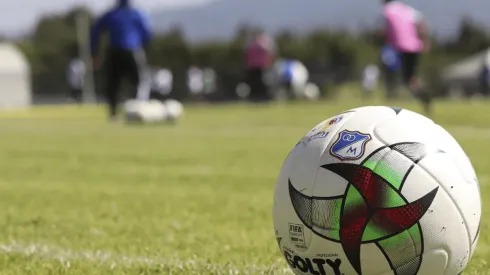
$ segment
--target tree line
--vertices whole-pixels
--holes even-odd
[[[375,29],[367,28],[355,34],[340,30],[326,28],[313,30],[308,33],[298,33],[285,29],[275,34],[278,54],[283,57],[295,58],[305,63],[313,74],[317,73],[332,83],[336,84],[357,79],[360,75],[360,71],[365,65],[378,63],[380,48],[383,44]],[[251,31],[257,27],[245,24],[238,27],[234,36],[227,41],[205,41],[198,43],[191,43],[186,40],[184,31],[176,25],[165,33],[157,33],[147,55],[151,66],[168,68],[173,71],[176,94],[180,91],[179,86],[185,85],[186,70],[191,66],[212,67],[218,74],[221,87],[226,90],[237,84],[242,78],[242,63],[244,46]],[[35,95],[53,95],[65,93],[68,88],[66,81],[66,68],[69,60],[78,55],[77,29],[76,24],[78,16],[82,16],[93,22],[94,15],[86,8],[78,7],[63,14],[47,15],[40,19],[31,33],[15,42],[26,55],[31,65],[33,90]],[[443,40],[433,36],[432,52],[423,59],[422,69],[426,74],[437,75],[440,70],[451,63],[488,48],[490,44],[490,35],[484,27],[470,19],[466,18],[461,20],[459,30],[452,38]]]

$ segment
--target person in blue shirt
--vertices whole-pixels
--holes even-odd
[[[386,97],[389,99],[396,97],[397,75],[401,68],[401,62],[399,54],[394,48],[389,45],[385,45],[381,50],[381,62],[383,70],[384,78],[386,93]]]
[[[279,86],[287,92],[288,97],[293,97],[292,91],[293,83],[293,69],[295,62],[295,60],[291,59],[284,59],[281,63],[278,63],[282,65],[281,66],[279,73]]]
[[[117,115],[117,109],[119,101],[120,87],[121,82],[124,78],[128,78],[133,87],[134,97],[139,93],[138,89],[147,85],[142,85],[147,69],[147,64],[145,50],[149,45],[152,38],[152,32],[147,18],[142,12],[132,6],[129,0],[118,0],[116,6],[97,19],[91,31],[91,49],[95,69],[100,68],[99,49],[100,36],[104,33],[108,33],[109,43],[105,57],[106,72],[106,97],[109,107],[109,114],[111,119],[115,119]]]
[[[483,62],[479,78],[480,82],[480,93],[485,96],[488,96],[490,93],[490,69],[487,62],[487,58],[485,58]]]

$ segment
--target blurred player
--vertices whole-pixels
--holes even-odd
[[[250,89],[250,93],[249,98],[253,101],[263,101],[269,99],[268,90],[265,80],[265,72],[272,66],[274,55],[274,43],[271,37],[261,31],[254,38],[252,42],[247,46],[245,54],[246,76],[246,82]]]
[[[173,84],[173,73],[169,69],[163,68],[161,68],[154,71],[152,80],[152,88],[153,96],[155,96],[155,94],[158,99],[167,99],[171,93],[172,92]]]
[[[79,58],[73,58],[68,65],[67,72],[67,81],[70,87],[70,97],[74,100],[79,104],[83,103],[82,102],[82,98],[86,69],[85,63]]]
[[[490,92],[490,67],[489,69],[487,58],[485,58],[482,64],[482,65],[479,77],[480,87],[480,94],[484,96],[488,96]]]
[[[187,84],[188,88],[192,95],[196,95],[204,93],[203,92],[204,87],[203,70],[200,68],[195,66],[191,66],[187,72]]]
[[[388,100],[393,99],[396,95],[397,74],[398,74],[401,66],[400,63],[400,59],[398,53],[394,48],[389,45],[385,45],[381,50],[381,67],[383,72],[384,84],[386,92],[386,96]]]
[[[295,60],[291,59],[284,59],[277,62],[276,61],[277,70],[276,74],[277,74],[278,81],[277,86],[278,84],[279,89],[285,91],[286,94],[288,98],[293,99],[295,95],[294,96],[293,88],[294,76],[293,67],[295,63]]]
[[[431,105],[431,96],[429,92],[423,90],[423,86],[421,80],[418,75],[419,60],[421,53],[429,51],[430,47],[430,40],[427,23],[421,13],[408,5],[399,1],[391,0],[382,0],[383,4],[383,17],[385,24],[385,28],[384,33],[388,44],[398,51],[401,61],[402,78],[405,85],[409,88],[413,95],[421,101],[426,113],[429,114]]]
[[[363,83],[364,96],[367,97],[371,97],[373,92],[376,88],[378,84],[379,72],[379,68],[375,65],[369,65],[367,66],[366,66],[363,72],[363,78],[362,85]]]
[[[130,0],[118,0],[116,6],[97,19],[91,34],[91,47],[95,68],[100,67],[100,62],[98,54],[99,39],[102,32],[107,32],[109,36],[109,46],[107,50],[106,58],[105,62],[107,67],[106,84],[107,85],[106,96],[109,107],[109,115],[112,120],[116,118],[120,92],[120,86],[121,82],[124,78],[128,78],[133,88],[133,97],[140,95],[145,96],[149,95],[150,83],[147,79],[148,73],[145,49],[149,44],[152,37],[151,31],[146,17],[142,12],[135,8],[130,4]]]
[[[299,61],[295,59],[282,59],[275,62],[274,70],[274,74],[277,81],[276,85],[277,85],[280,91],[290,99],[301,98],[305,97],[305,90],[308,83],[309,77],[309,72],[307,68]]]
[[[203,71],[204,93],[208,95],[213,93],[216,92],[216,88],[217,88],[216,84],[217,78],[216,72],[211,68],[205,68]]]

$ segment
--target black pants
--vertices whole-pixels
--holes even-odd
[[[398,75],[398,71],[396,71],[392,70],[385,65],[383,63],[382,67],[383,71],[383,76],[384,84],[386,92],[386,98],[388,99],[392,99],[397,97],[397,88],[399,80]]]
[[[248,68],[246,72],[246,82],[250,89],[249,99],[252,101],[262,101],[268,99],[268,93],[266,84],[264,78],[265,69],[261,68]]]
[[[408,52],[401,52],[402,74],[404,84],[410,87],[410,83],[413,77],[417,76],[418,72],[420,53]],[[417,98],[422,104],[424,108],[427,115],[430,115],[431,111],[432,96],[429,90],[428,90],[423,87],[419,87],[416,89],[411,89],[411,92],[415,98]]]
[[[418,71],[419,59],[420,54],[418,53],[406,52],[401,52],[400,54],[402,69],[402,76],[404,84],[408,85],[413,77],[417,75]]]
[[[106,96],[107,102],[109,106],[109,111],[111,116],[115,116],[117,113],[117,109],[121,93],[121,84],[124,79],[128,79],[131,90],[129,97],[134,98],[136,97],[140,83],[142,79],[147,66],[146,56],[144,50],[134,50],[116,49],[112,48],[107,51],[106,68],[107,72],[106,79],[107,83]]]
[[[401,70],[401,77],[404,85],[409,86],[411,81],[413,77],[417,76],[418,72],[420,53],[404,52],[400,52]],[[385,84],[387,92],[387,98],[392,98],[396,97],[396,92],[395,92],[398,81],[398,72],[390,69],[383,65],[385,80]]]
[[[83,103],[82,102],[83,93],[82,88],[76,88],[72,87],[70,90],[69,96],[79,104]]]

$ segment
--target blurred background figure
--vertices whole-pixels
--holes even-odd
[[[203,88],[204,94],[208,95],[213,94],[216,92],[217,86],[217,76],[216,71],[211,68],[205,68],[203,71]]]
[[[160,99],[164,99],[168,98],[172,91],[173,85],[173,73],[169,69],[163,68],[159,68],[154,70],[152,80],[152,98]]]
[[[83,100],[83,89],[85,80],[86,70],[87,69],[85,63],[79,58],[74,55],[74,58],[70,60],[67,69],[67,81],[70,89],[69,96],[72,99],[78,104],[82,104]]]
[[[265,78],[267,70],[272,66],[274,60],[275,50],[275,46],[271,37],[264,32],[257,32],[249,45],[247,45],[245,53],[246,83],[250,89],[249,100],[256,102],[265,101],[271,99],[268,93],[268,89]]]
[[[480,91],[481,95],[486,96],[488,96],[490,93],[490,69],[489,67],[487,58],[484,58],[484,62],[483,60],[482,65],[480,76],[479,78],[480,86],[481,90]]]
[[[309,77],[309,72],[302,62],[298,60],[294,59],[279,59],[274,63],[273,72],[273,85],[275,90],[274,95],[279,98],[296,99],[301,99],[305,97],[305,90],[308,83]]]
[[[399,1],[389,0],[382,0],[383,6],[383,15],[385,23],[384,34],[386,38],[386,42],[397,51],[401,60],[401,65],[402,77],[404,85],[408,87],[411,92],[416,98],[420,100],[425,110],[426,114],[430,114],[431,96],[428,90],[424,90],[421,79],[418,77],[419,59],[423,52],[427,52],[430,48],[430,38],[427,24],[421,12],[406,4]]]
[[[100,61],[98,53],[99,42],[101,34],[106,31],[109,36],[109,46],[105,57],[106,89],[106,97],[109,107],[109,116],[111,120],[116,119],[118,105],[120,98],[121,81],[126,78],[130,81],[131,89],[130,98],[149,96],[149,87],[147,63],[145,49],[149,44],[152,37],[151,31],[148,20],[142,12],[131,5],[130,0],[118,0],[115,7],[97,19],[91,33],[91,47],[94,63],[96,69],[100,67]]]
[[[375,65],[371,64],[371,65],[366,66],[363,71],[363,75],[362,84],[364,92],[364,95],[366,98],[371,97],[375,89],[377,88],[379,76],[379,68]]]
[[[398,80],[397,76],[401,67],[400,63],[400,59],[395,49],[389,45],[385,45],[381,50],[381,65],[386,98],[389,100],[394,98],[398,95],[396,94],[397,88],[397,80]]]
[[[203,71],[202,69],[196,66],[193,66],[189,68],[187,76],[187,85],[189,90],[193,96],[200,95],[203,93],[204,86]]]

